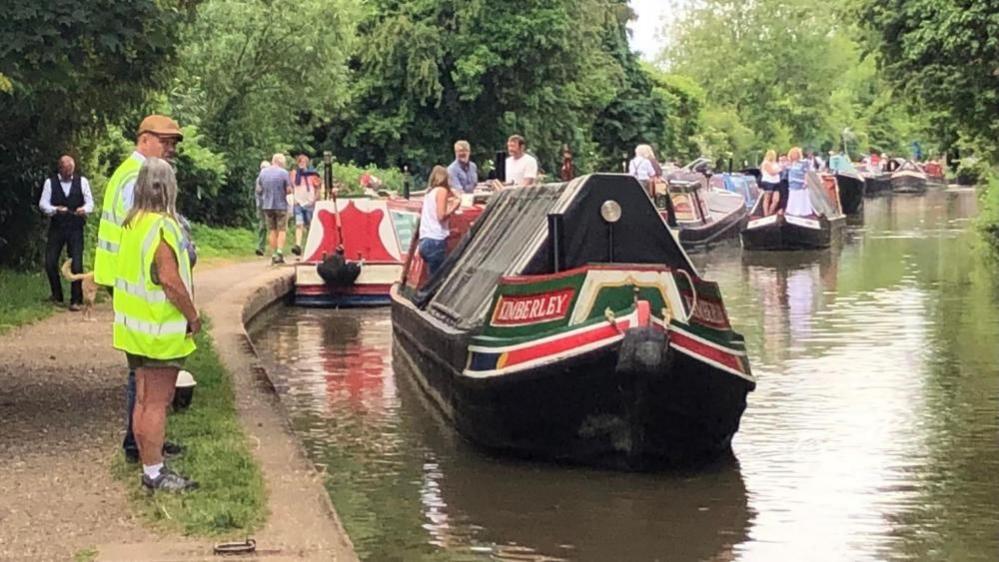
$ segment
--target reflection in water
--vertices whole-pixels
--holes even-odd
[[[436,414],[404,373],[391,373],[391,327],[387,311],[320,311],[277,309],[250,328],[314,462],[327,469],[327,486],[361,555],[368,560],[574,560],[995,559],[999,549],[999,449],[999,345],[999,317],[993,271],[980,262],[968,224],[975,211],[974,193],[931,192],[927,196],[867,199],[864,221],[852,227],[849,242],[835,250],[815,253],[758,254],[727,247],[694,257],[704,276],[720,282],[733,323],[745,334],[758,383],[734,443],[735,460],[699,474],[629,474],[525,463],[491,457],[466,446]]]

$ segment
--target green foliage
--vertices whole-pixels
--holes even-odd
[[[311,131],[328,116],[339,112],[347,101],[346,59],[353,44],[354,1],[348,0],[206,0],[199,9],[194,23],[185,30],[176,78],[165,101],[182,125],[196,125],[198,137],[186,137],[181,146],[180,174],[194,185],[181,185],[188,194],[182,206],[194,219],[219,225],[236,225],[249,223],[254,215],[252,189],[262,159],[269,160],[274,152],[304,151],[314,155],[318,150]]]
[[[661,152],[671,141],[668,129],[670,122],[667,118],[667,99],[654,90],[655,84],[652,77],[639,62],[637,56],[629,48],[626,24],[633,14],[625,1],[611,2],[618,10],[608,15],[603,32],[602,47],[614,60],[621,69],[622,78],[615,96],[598,115],[593,125],[592,137],[596,142],[600,158],[596,163],[599,169],[615,169],[618,162],[632,158],[634,146],[644,143],[650,144]]]
[[[713,159],[734,159],[748,156],[756,145],[753,131],[743,124],[737,112],[731,108],[713,106],[705,112],[701,131],[695,138],[700,149],[700,153]]]
[[[854,0],[838,0],[819,9],[807,0],[743,2],[735,0],[708,0],[689,9],[672,23],[668,35],[674,39],[663,53],[662,62],[672,71],[692,78],[710,95],[704,109],[704,127],[696,137],[700,148],[707,153],[754,161],[769,147],[783,152],[793,145],[820,152],[839,147],[846,136],[855,155],[872,148],[899,153],[906,151],[912,140],[928,138],[926,122],[912,117],[911,104],[900,102],[880,76],[871,57],[864,54],[858,42],[863,35],[850,8]]]
[[[340,184],[344,194],[361,193],[360,178],[366,171],[381,180],[384,189],[401,192],[406,178],[402,171],[398,169],[387,169],[379,168],[375,165],[359,166],[353,163],[346,164],[334,163],[333,168],[334,180]],[[409,177],[411,189],[416,190],[425,187],[418,178]]]
[[[219,196],[225,185],[228,172],[226,158],[205,146],[205,140],[195,125],[183,127],[184,139],[179,145],[176,163],[178,184],[180,187],[178,195],[178,210],[186,216],[213,223],[221,222],[225,218],[230,216],[230,209],[222,206],[232,198]],[[240,194],[252,204],[253,198],[253,190],[244,190]]]
[[[981,174],[977,179],[980,184],[984,186],[979,195],[980,203],[980,213],[977,219],[977,226],[988,249],[988,253],[993,262],[999,262],[999,167],[979,168],[981,160],[976,160],[974,174]]]
[[[196,1],[186,0],[96,0],[83,3],[71,0],[42,0],[7,4],[0,26],[0,85],[6,93],[0,93],[0,175],[6,183],[0,193],[0,264],[26,264],[38,261],[42,248],[37,239],[42,223],[40,215],[29,210],[35,203],[43,178],[54,170],[58,157],[65,152],[87,161],[84,149],[90,138],[103,136],[108,124],[127,123],[131,130],[148,93],[162,85],[174,56],[178,34]]]
[[[994,1],[986,0],[956,2],[943,0],[865,0],[860,4],[859,19],[872,31],[868,41],[876,50],[883,74],[902,95],[928,108],[942,112],[969,138],[981,139],[979,145],[987,148],[987,153],[978,155],[995,162],[999,159],[999,148],[994,141],[999,135],[999,73],[995,62],[999,59],[999,11]]]
[[[168,422],[168,438],[186,445],[185,454],[171,463],[174,469],[200,482],[200,489],[183,495],[161,494],[150,495],[140,489],[138,465],[127,465],[121,455],[117,456],[113,468],[116,477],[132,486],[131,501],[143,517],[165,528],[197,536],[246,536],[235,534],[251,531],[261,525],[266,516],[266,494],[260,469],[250,451],[248,442],[237,418],[231,376],[220,363],[210,336],[204,331],[196,336],[198,349],[186,362],[185,367],[194,374],[197,384],[193,402],[188,410],[170,415]]]
[[[626,3],[595,0],[531,0],[492,2],[478,0],[456,3],[445,0],[374,0],[368,3],[357,30],[362,40],[352,61],[353,102],[349,110],[333,119],[327,131],[331,143],[353,161],[397,168],[407,162],[415,172],[424,173],[434,164],[451,161],[451,144],[462,137],[472,142],[473,155],[480,163],[505,147],[505,139],[516,132],[525,136],[543,168],[554,168],[561,144],[570,143],[584,168],[589,160],[617,159],[627,143],[649,134],[636,125],[639,115],[599,139],[594,133],[597,117],[618,99],[618,107],[603,116],[602,123],[620,123],[630,107],[618,96],[633,86],[638,93],[648,89],[637,70],[629,77],[620,62],[629,60],[623,49],[622,11]],[[655,122],[642,126],[660,127]]]
[[[652,95],[658,98],[665,108],[668,123],[664,131],[666,136],[661,147],[662,159],[676,159],[687,161],[694,159],[702,152],[697,136],[702,129],[702,115],[706,98],[705,92],[690,78],[676,74],[666,74],[649,65],[644,65],[645,70],[653,81]]]
[[[58,310],[56,306],[44,301],[49,295],[48,283],[44,274],[40,271],[25,273],[4,269],[0,269],[0,334],[18,326],[30,323],[45,318]],[[64,282],[64,291],[68,290],[67,284]]]
[[[209,260],[213,258],[223,258],[228,259],[250,257],[256,248],[257,241],[255,232],[248,228],[217,228],[198,223],[192,223],[192,236],[195,242],[199,260]]]
[[[95,561],[100,551],[93,547],[87,547],[89,548],[82,549],[74,553],[74,562],[90,562]]]

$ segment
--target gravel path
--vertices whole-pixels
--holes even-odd
[[[80,313],[60,312],[46,320],[14,330],[0,338],[0,561],[73,560],[75,555],[96,548],[99,560],[211,561],[211,542],[162,536],[144,527],[128,509],[125,486],[111,478],[110,462],[120,451],[126,371],[123,356],[111,347],[112,313],[108,302],[96,308],[93,321],[85,321]],[[196,272],[196,301],[214,317],[213,335],[224,364],[234,373],[240,415],[251,438],[268,445],[255,453],[262,465],[269,490],[270,520],[257,535],[260,546],[272,545],[271,554],[254,558],[270,560],[355,560],[355,555],[319,480],[283,418],[277,398],[260,390],[251,373],[254,361],[242,339],[242,305],[277,287],[273,282],[289,272],[270,269],[262,261],[226,265]]]
[[[126,372],[121,355],[110,348],[112,316],[108,305],[98,308],[94,322],[84,321],[80,313],[61,312],[41,322],[15,330],[0,339],[0,560],[68,560],[77,552],[102,542],[151,540],[151,533],[134,520],[127,507],[124,487],[112,479],[109,465],[121,439]]]

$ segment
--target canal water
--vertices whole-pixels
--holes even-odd
[[[250,330],[313,461],[325,472],[326,486],[360,556],[366,560],[664,561],[705,560],[997,560],[999,552],[999,290],[971,228],[977,202],[973,192],[936,192],[924,196],[867,199],[863,221],[852,225],[843,246],[819,253],[749,254],[733,244],[693,257],[703,277],[720,282],[732,322],[746,337],[757,382],[733,445],[734,459],[697,473],[631,474],[532,463],[492,457],[467,445],[440,419],[411,381],[391,369],[391,324],[388,310],[341,311],[277,308],[255,321]]]

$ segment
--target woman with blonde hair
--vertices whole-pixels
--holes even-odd
[[[177,185],[173,169],[166,161],[149,156],[139,171],[133,194],[133,204],[124,221],[119,249],[113,301],[114,315],[113,346],[125,353],[130,368],[136,371],[136,404],[132,417],[134,432],[143,466],[142,485],[151,490],[178,492],[197,487],[197,483],[173,472],[164,466],[162,452],[164,447],[167,408],[172,400],[178,373],[186,359],[196,348],[192,336],[201,330],[201,322],[193,301],[193,286],[190,254],[185,249],[187,241],[176,214]]]
[[[806,189],[805,180],[808,170],[807,162],[802,159],[802,150],[798,147],[792,147],[788,153],[789,163],[787,169],[788,193],[788,200],[785,210],[786,214],[798,216],[809,216],[814,214],[808,190]]]
[[[763,191],[763,207],[764,215],[771,215],[775,213],[780,205],[780,180],[781,168],[777,161],[776,150],[770,149],[766,153],[760,168],[761,174],[761,187]]]
[[[419,231],[419,243],[418,247],[420,255],[427,265],[430,276],[434,275],[443,263],[446,257],[446,241],[450,233],[448,225],[449,219],[457,210],[460,205],[460,199],[453,196],[450,188],[448,170],[443,166],[437,165],[431,172],[428,183],[428,188],[423,201]]]
[[[661,169],[657,161],[653,150],[651,146],[647,144],[639,144],[635,150],[635,156],[630,162],[628,168],[628,173],[640,181],[650,194],[653,192],[653,186],[656,180],[661,174]]]

